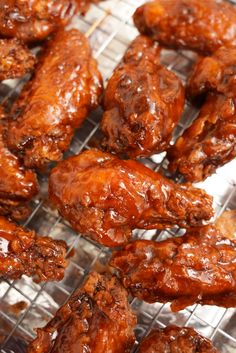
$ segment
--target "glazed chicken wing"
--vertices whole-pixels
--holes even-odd
[[[18,220],[23,219],[27,217],[29,213],[29,208],[28,203],[38,192],[39,188],[36,175],[33,171],[25,169],[21,164],[18,158],[9,151],[4,142],[3,136],[6,131],[6,126],[2,120],[0,126],[0,215],[10,216],[12,218]]]
[[[31,42],[44,39],[50,34],[61,26],[66,25],[75,13],[85,11],[91,2],[96,2],[91,0],[16,0],[0,0],[0,35],[6,37],[16,37],[26,42]]]
[[[157,302],[171,302],[171,307],[173,311],[177,311],[195,303],[212,305],[216,305],[224,307],[236,307],[236,240],[231,240],[222,236],[220,232],[212,225],[205,226],[191,229],[182,237],[171,238],[160,242],[156,242],[148,240],[139,240],[129,244],[122,250],[114,253],[110,264],[118,270],[122,279],[124,286],[131,291],[132,295],[150,303]]]
[[[127,298],[128,294],[122,286],[117,278],[108,274],[99,274],[95,272],[90,273],[81,289],[77,289],[67,303],[58,310],[55,317],[43,328],[37,329],[37,338],[30,344],[27,353],[57,353],[61,352],[72,353],[78,352],[101,353],[126,353],[130,352],[135,339],[133,330],[136,323],[136,319],[129,306]]]
[[[232,160],[236,155],[236,102],[234,98],[228,98],[223,95],[209,94],[206,101],[202,107],[197,118],[176,142],[172,148],[168,151],[168,158],[170,162],[169,168],[171,172],[179,171],[184,176],[187,181],[194,182],[198,182],[203,180],[213,173],[219,167]]]
[[[193,97],[205,93],[209,91],[221,93],[227,96],[232,98],[236,97],[236,47],[220,47],[212,56],[201,58],[196,65],[190,78],[188,84],[188,94]]]
[[[145,4],[138,8],[134,15],[134,20],[135,24],[141,33],[149,35],[154,39],[158,41],[165,46],[176,49],[187,49],[196,51],[204,54],[213,52],[221,46],[231,44],[236,45],[236,10],[234,6],[223,0],[156,0]]]
[[[189,327],[183,327],[183,328],[171,325],[163,329],[155,329],[145,338],[141,342],[140,346],[137,353],[180,353],[220,353],[217,349],[213,347],[212,342],[199,334],[193,329]]]
[[[101,244],[111,247],[120,245],[127,242],[132,234],[132,230],[136,228],[147,229],[160,229],[173,226],[177,224],[184,227],[196,225],[200,225],[202,220],[209,220],[212,215],[212,198],[206,194],[203,190],[194,188],[188,185],[177,185],[139,163],[131,160],[123,161],[110,154],[95,150],[91,150],[69,158],[61,162],[52,170],[49,180],[49,197],[61,214],[72,226],[75,230],[90,237]]]
[[[161,152],[165,150],[170,141],[172,132],[177,123],[183,111],[184,103],[184,90],[181,81],[176,75],[159,64],[159,46],[145,36],[139,36],[132,42],[125,55],[122,62],[118,65],[109,81],[105,94],[104,105],[105,112],[102,119],[101,128],[105,136],[103,146],[108,150],[120,154],[125,154],[132,158],[134,157],[147,156],[156,152]]]
[[[2,39],[0,42],[0,81],[8,79],[18,78],[22,76],[31,71],[34,67],[35,63],[35,59],[34,57],[26,46],[22,45],[22,43],[16,39]]]
[[[90,48],[87,40],[83,34],[75,29],[67,32],[65,31],[58,32],[55,38],[48,43],[37,67],[35,75],[23,90],[19,98],[14,104],[11,112],[12,120],[9,124],[7,136],[8,147],[14,152],[19,154],[27,167],[42,168],[51,161],[57,161],[61,158],[64,151],[68,149],[70,143],[74,133],[75,128],[78,128],[84,120],[90,110],[95,108],[99,103],[99,98],[102,92],[102,79],[97,67],[96,61],[92,58]]]
[[[34,277],[38,281],[61,280],[64,275],[64,271],[67,264],[65,259],[66,251],[66,246],[65,242],[52,239],[48,237],[38,237],[34,231],[30,231],[13,223],[11,223],[3,217],[0,217],[0,278],[17,279],[24,275]]]

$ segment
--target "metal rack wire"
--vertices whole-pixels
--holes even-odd
[[[41,327],[54,315],[56,311],[68,298],[76,287],[81,284],[88,271],[104,268],[110,255],[108,250],[75,233],[48,203],[47,198],[47,180],[46,176],[40,176],[41,193],[39,197],[32,202],[32,212],[25,224],[39,233],[45,235],[49,234],[56,239],[66,239],[70,249],[75,248],[75,255],[71,260],[65,278],[59,283],[36,284],[29,278],[24,277],[20,280],[10,281],[1,281],[0,286],[0,345],[2,353],[18,352],[25,352],[26,344],[35,336],[34,327]],[[73,25],[83,31],[88,37],[105,80],[109,77],[122,56],[130,41],[137,35],[137,30],[133,27],[131,17],[134,9],[144,2],[143,0],[111,0],[93,6],[84,18],[78,17],[74,20]],[[205,306],[195,305],[175,314],[170,311],[168,304],[148,304],[133,298],[131,305],[138,315],[137,338],[134,353],[140,339],[156,326],[163,327],[168,324],[176,324],[180,326],[191,326],[207,337],[211,338],[216,346],[224,353],[236,352],[236,310]],[[220,214],[226,209],[236,209],[236,171],[236,162],[234,161],[219,169],[216,174],[200,185],[214,196],[216,215]],[[95,145],[100,134],[99,129],[99,120],[102,114],[99,110],[91,114],[77,133],[66,155],[74,154]],[[165,49],[162,54],[162,63],[175,72],[185,81],[194,59],[194,55],[187,52],[176,52]],[[23,85],[23,81],[15,81],[0,85],[0,101],[11,100]],[[134,236],[150,239],[160,239],[178,234],[182,231],[177,228],[160,232],[154,231],[136,231]],[[165,154],[153,156],[141,161],[146,165],[167,175]],[[174,139],[178,136],[194,118],[197,112],[194,107],[187,103],[184,115],[176,129]],[[22,302],[21,310],[15,310],[14,304]]]

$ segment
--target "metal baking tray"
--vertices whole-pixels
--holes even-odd
[[[20,280],[0,282],[0,345],[2,353],[20,353],[25,351],[28,342],[34,338],[35,334],[34,328],[41,327],[52,318],[56,311],[68,298],[76,287],[80,285],[89,271],[104,269],[110,256],[110,251],[75,233],[50,205],[47,199],[47,177],[40,175],[41,194],[32,202],[32,213],[24,224],[43,235],[50,235],[56,239],[65,239],[71,249],[75,249],[75,254],[71,259],[64,280],[58,283],[54,282],[37,284],[25,276]],[[132,22],[132,15],[135,9],[142,4],[144,0],[113,0],[102,2],[91,7],[85,17],[76,16],[71,25],[79,29],[86,34],[90,41],[94,55],[97,59],[105,81],[109,78],[113,70],[122,57],[125,50],[130,42],[138,33]],[[220,349],[222,353],[231,353],[236,352],[236,310],[209,306],[194,305],[174,314],[170,311],[169,304],[148,304],[134,298],[130,303],[138,316],[138,324],[136,330],[136,341],[134,353],[141,338],[147,335],[151,329],[158,326],[163,327],[169,324],[175,324],[181,326],[192,326],[205,336],[213,340],[214,345]],[[215,174],[199,185],[214,197],[214,205],[217,217],[226,209],[236,209],[236,160],[217,170]],[[77,133],[66,156],[81,152],[96,145],[100,135],[99,128],[99,121],[102,113],[99,109],[89,116]],[[162,55],[162,63],[169,69],[175,72],[185,82],[196,56],[192,52],[163,50]],[[21,80],[10,80],[0,84],[0,102],[12,101],[16,96],[27,79]],[[133,236],[157,240],[181,234],[181,230],[177,228],[171,230],[159,231],[135,231]],[[187,102],[183,116],[174,133],[174,140],[188,126],[197,114],[197,110]],[[167,175],[165,153],[141,160],[144,164],[153,169]]]

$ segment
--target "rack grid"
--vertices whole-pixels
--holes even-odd
[[[75,254],[71,259],[64,279],[60,282],[38,284],[33,282],[30,278],[24,277],[20,280],[0,282],[0,343],[1,353],[18,353],[25,352],[27,343],[34,338],[35,334],[34,328],[44,326],[47,321],[52,318],[56,311],[82,282],[87,274],[92,270],[98,270],[105,269],[110,255],[109,250],[75,233],[50,205],[47,199],[47,179],[46,175],[39,175],[41,193],[32,203],[32,211],[25,225],[43,235],[49,235],[56,239],[63,239],[67,241],[70,250],[75,248]],[[98,59],[99,66],[105,80],[109,77],[121,58],[130,41],[138,34],[132,23],[132,15],[135,9],[145,1],[141,0],[110,0],[93,5],[84,18],[77,15],[71,24],[85,33],[89,39],[94,55]],[[131,304],[138,316],[138,323],[136,331],[137,338],[133,352],[136,351],[140,339],[147,335],[152,328],[165,326],[171,323],[181,326],[191,326],[207,337],[211,338],[216,346],[224,353],[231,353],[236,352],[236,310],[216,307],[194,305],[174,314],[170,311],[169,304],[148,304],[133,298]],[[204,182],[198,185],[214,196],[214,204],[217,217],[226,209],[236,209],[236,161],[232,161],[223,167],[218,169],[216,173]],[[89,116],[74,137],[70,149],[64,156],[75,154],[97,145],[100,136],[99,121],[102,113],[99,109]],[[169,69],[175,72],[185,82],[196,56],[192,53],[185,51],[162,50],[162,63]],[[25,80],[4,81],[0,86],[0,102],[12,101],[23,86]],[[182,230],[175,228],[170,230],[160,231],[135,231],[133,237],[159,240],[164,238],[181,234]],[[175,131],[174,140],[187,127],[197,114],[197,109],[187,102],[183,116]],[[165,153],[141,160],[145,165],[168,176]],[[22,310],[15,310],[20,302]],[[236,4],[236,0],[229,1]]]

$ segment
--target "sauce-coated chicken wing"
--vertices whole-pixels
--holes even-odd
[[[85,36],[77,30],[75,29],[68,31],[64,31],[58,32],[54,39],[49,42],[45,51],[42,55],[33,78],[26,86],[23,90],[19,98],[13,106],[11,114],[13,119],[10,121],[7,136],[8,147],[14,152],[19,154],[23,159],[26,167],[43,168],[49,161],[57,161],[61,158],[64,151],[68,149],[70,143],[74,133],[75,128],[78,128],[84,120],[90,110],[96,108],[99,103],[99,98],[102,92],[102,78],[97,68],[97,64],[91,55],[91,50]]]
[[[232,160],[236,155],[236,102],[234,98],[227,98],[225,95],[209,94],[206,101],[203,105],[197,118],[176,142],[172,148],[168,152],[168,158],[170,162],[169,169],[172,172],[178,171],[184,176],[187,181],[194,182],[198,182],[203,180],[213,173],[219,167]]]
[[[109,81],[105,94],[104,105],[105,112],[102,119],[101,128],[105,136],[103,146],[108,150],[122,155],[123,154],[133,157],[147,156],[156,152],[161,152],[165,150],[171,139],[171,135],[174,128],[178,122],[183,111],[184,103],[184,89],[180,79],[176,75],[159,64],[159,46],[147,37],[143,36],[139,36],[132,42],[125,55],[122,62],[118,65]]]
[[[65,242],[51,239],[50,237],[38,237],[34,231],[30,231],[13,223],[11,223],[3,217],[0,217],[0,278],[15,279],[19,278],[23,275],[31,276],[39,281],[60,280],[63,278],[65,268],[67,264],[65,257],[67,248]]]
[[[3,135],[6,130],[6,126],[2,120],[0,123],[0,215],[10,216],[12,218],[17,220],[26,218],[29,213],[29,208],[28,203],[38,192],[39,188],[36,175],[33,171],[25,169],[21,164],[18,158],[9,151],[4,142]]]
[[[188,185],[178,185],[147,168],[140,163],[130,160],[124,161],[120,160],[113,155],[96,150],[91,150],[69,158],[61,162],[52,170],[49,180],[49,196],[51,200],[65,219],[69,221],[74,229],[106,246],[117,246],[127,242],[131,238],[133,228],[150,229],[160,229],[173,226],[177,224],[184,227],[200,225],[202,220],[209,220],[212,215],[212,198],[206,194],[203,190],[194,188]]]
[[[212,56],[201,58],[196,65],[190,78],[188,84],[188,95],[193,97],[210,91],[215,92],[221,93],[229,97],[236,97],[236,47],[220,47]]]
[[[34,68],[35,62],[35,58],[31,53],[29,49],[16,39],[1,39],[0,42],[0,81],[8,79],[18,78],[24,75],[29,72]]]
[[[135,241],[127,245],[123,250],[113,253],[113,257],[110,264],[118,270],[122,279],[124,286],[131,291],[134,296],[151,303],[154,302],[171,302],[171,307],[173,311],[181,310],[187,306],[195,303],[212,305],[216,305],[224,307],[236,307],[236,240],[231,240],[222,236],[220,232],[212,225],[201,227],[193,228],[188,231],[186,235],[157,242],[146,240],[141,240]]]
[[[90,3],[95,1],[89,0],[15,0],[0,0],[0,35],[7,37],[16,37],[27,42],[31,42],[44,39],[51,33],[60,27],[66,25],[75,13],[85,11]]]
[[[122,286],[117,278],[108,274],[101,275],[93,271],[88,277],[83,286],[75,291],[69,301],[58,310],[54,318],[43,328],[37,329],[37,337],[28,347],[28,353],[75,353],[79,352],[100,353],[129,353],[134,343],[135,338],[133,330],[136,323],[136,319],[129,306],[127,298],[128,294]]]
[[[147,337],[142,340],[139,348],[137,353],[220,353],[217,349],[213,347],[212,342],[199,334],[193,329],[189,327],[179,327],[171,325],[163,329],[156,329],[152,331]]]
[[[134,20],[135,24],[141,33],[149,35],[154,39],[159,41],[163,45],[172,48],[187,49],[196,51],[202,53],[209,53],[213,52],[223,45],[236,44],[236,10],[234,6],[225,1],[221,0],[157,0],[155,1],[146,3],[137,9],[134,15]]]

